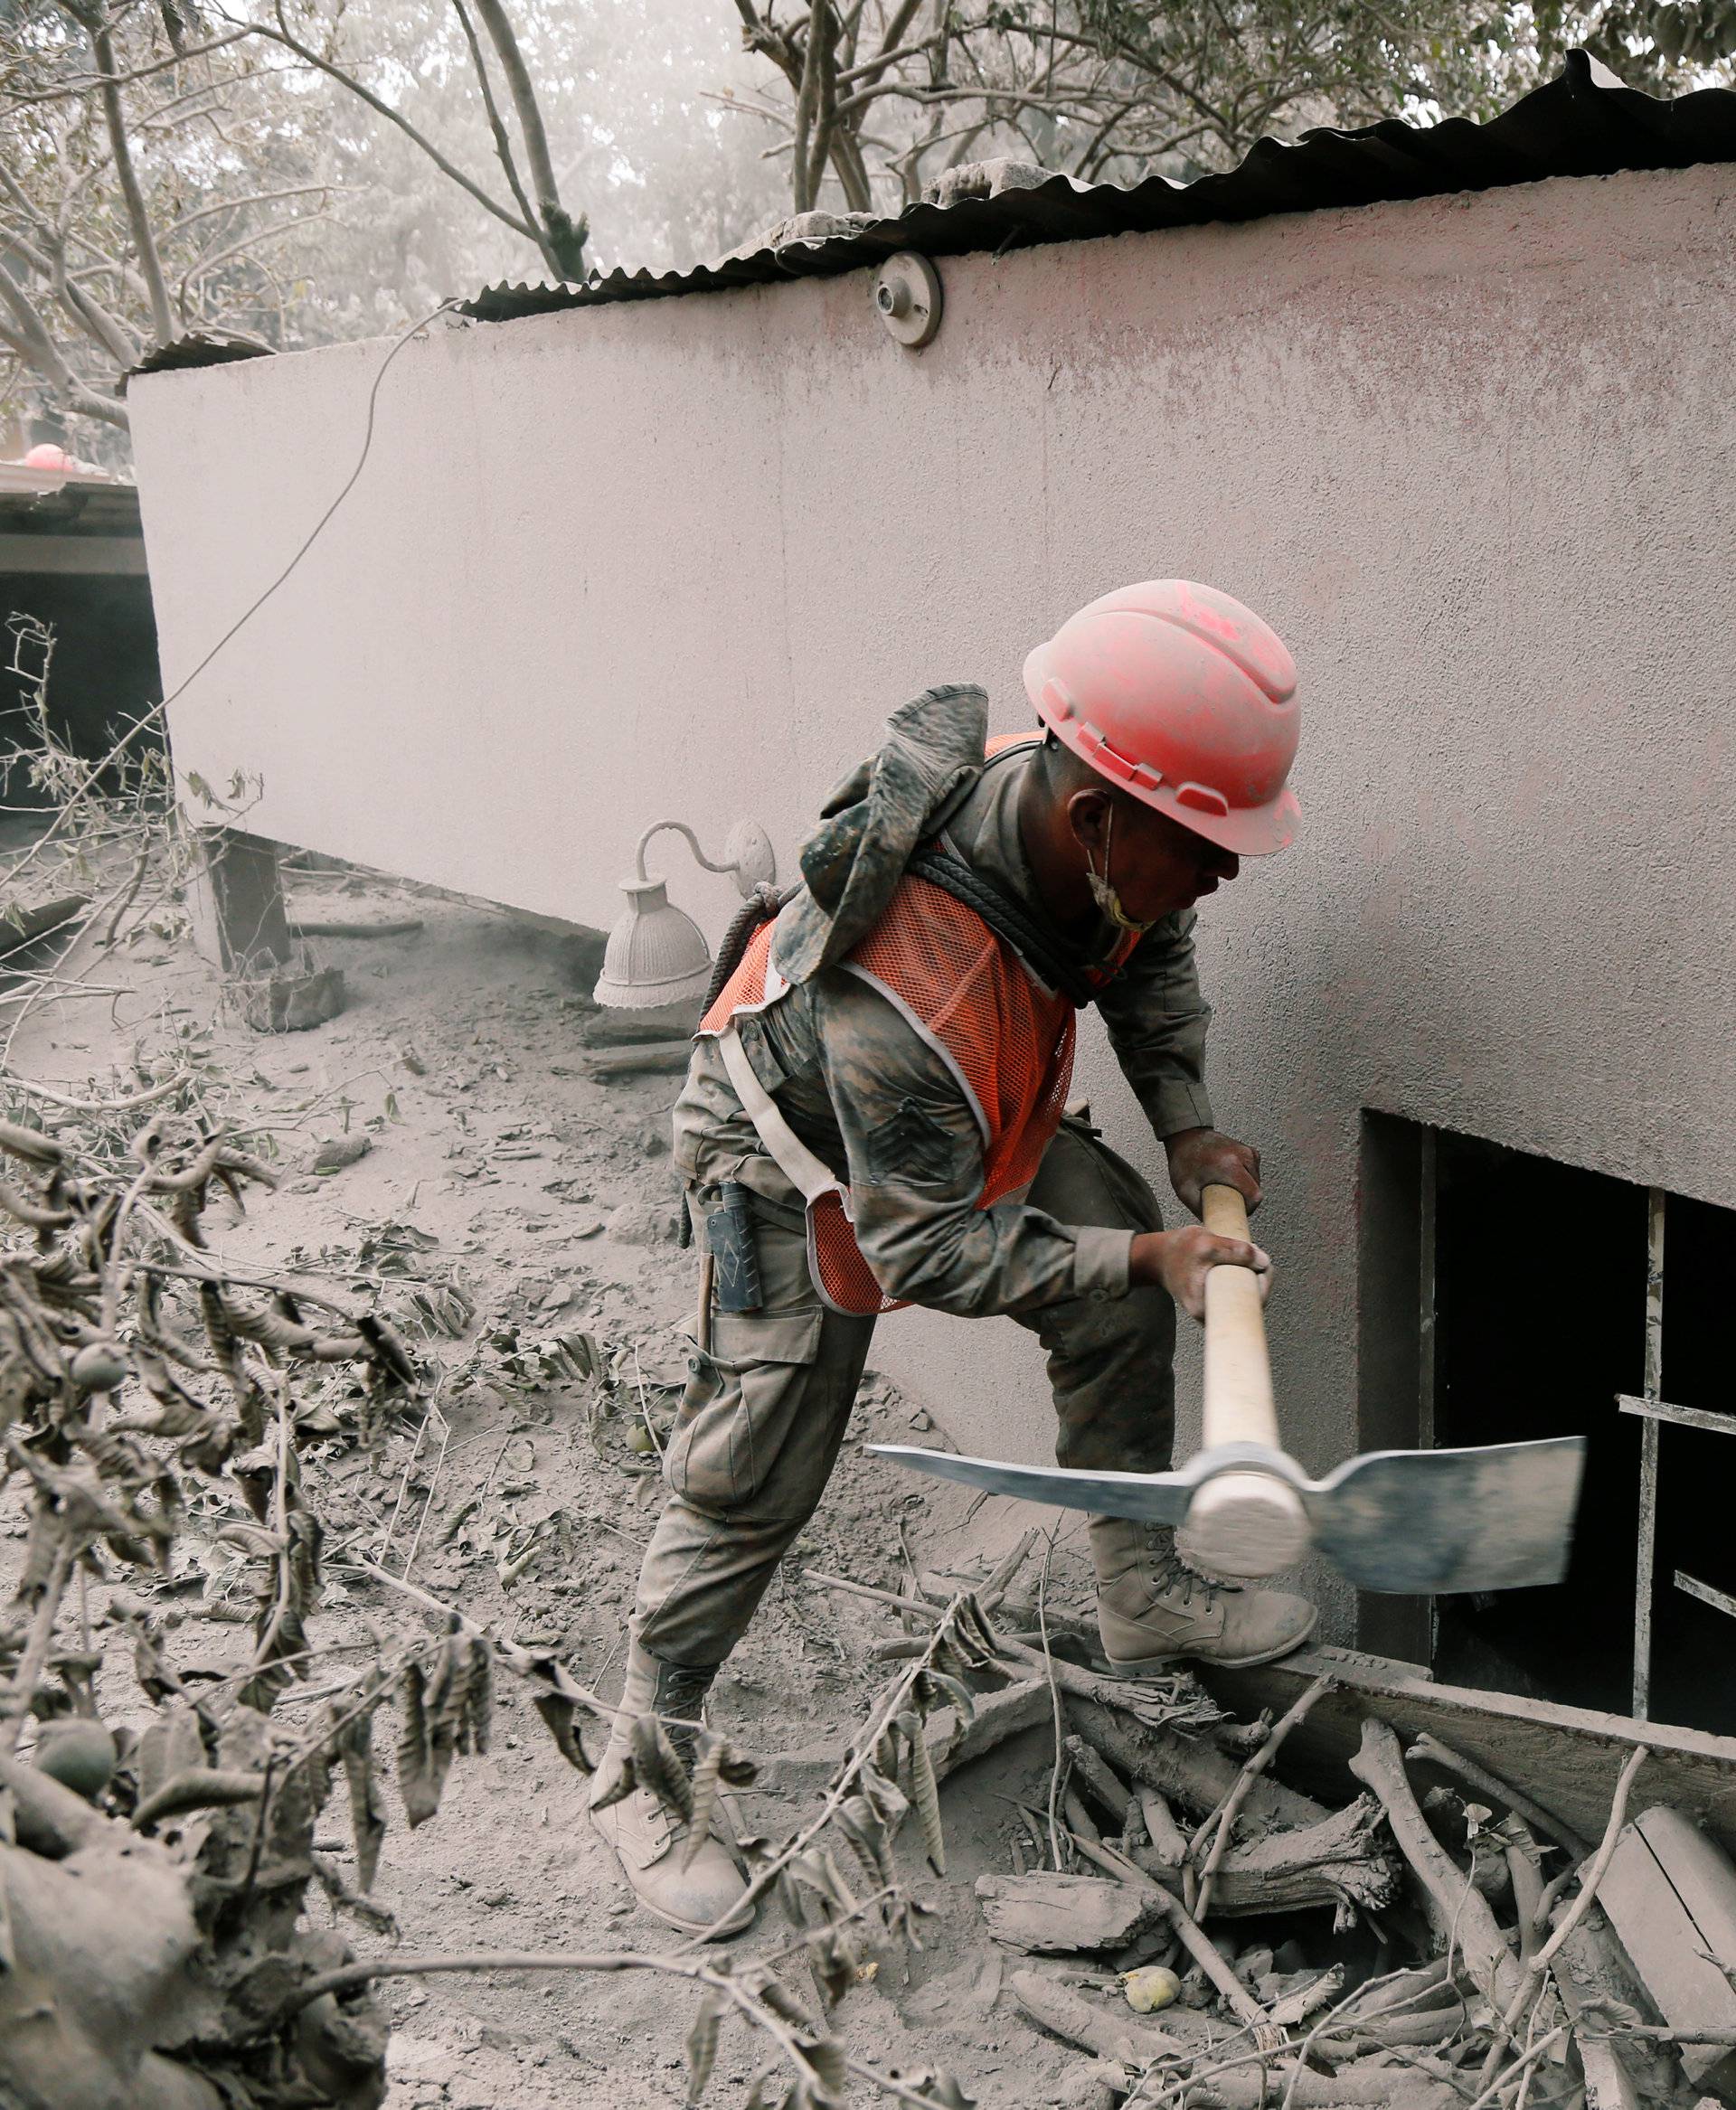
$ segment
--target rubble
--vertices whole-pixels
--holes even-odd
[[[975,1720],[1000,1710],[1047,1778],[1012,1797],[1000,1838],[1007,1866],[979,1873],[973,1887],[986,1939],[1031,1962],[1009,1973],[1007,1991],[1031,2022],[1088,2056],[1054,2099],[1068,2104],[1344,2110],[1379,2103],[1409,2110],[1690,2105],[1703,2086],[1726,2086],[1736,2042],[1736,1873],[1717,1848],[1672,1810],[1653,1809],[1628,1826],[1627,1802],[1647,1747],[1631,1748],[1594,1849],[1548,1808],[1546,1780],[1513,1789],[1435,1738],[1405,1750],[1394,1726],[1369,1710],[1335,1797],[1321,1800],[1321,1750],[1308,1751],[1308,1715],[1337,1685],[1323,1670],[1278,1719],[1235,1722],[1184,1672],[1162,1681],[1117,1681],[1071,1658],[993,1633],[966,1702],[928,1724],[935,1776],[958,1770]],[[933,1624],[947,1615],[922,1578],[892,1592],[816,1573],[810,1579]],[[1290,1750],[1306,1756],[1307,1794],[1282,1778]],[[1631,1971],[1609,1920],[1635,1926]],[[780,1785],[811,1785],[799,1762],[785,1761]],[[996,1574],[1002,1614],[1010,1577]]]

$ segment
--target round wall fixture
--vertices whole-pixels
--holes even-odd
[[[931,340],[939,327],[943,306],[941,283],[937,270],[927,258],[913,252],[901,252],[887,259],[877,274],[873,285],[873,303],[890,335],[910,349],[920,348]]]
[[[742,820],[734,824],[726,839],[725,862],[731,868],[739,891],[746,898],[751,895],[756,886],[776,882],[776,857],[771,842],[763,825],[753,820]]]

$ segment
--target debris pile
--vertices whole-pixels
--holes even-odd
[[[371,1893],[389,1823],[375,1726],[390,1715],[398,1803],[411,1827],[437,1814],[456,1757],[487,1748],[495,1674],[519,1678],[564,1759],[590,1772],[580,1718],[611,1713],[550,1654],[505,1639],[354,1551],[345,1568],[436,1613],[439,1628],[333,1644],[309,1633],[326,1583],[326,1531],[310,1502],[303,1454],[345,1428],[374,1441],[392,1420],[431,1416],[429,1371],[382,1314],[296,1280],[235,1276],[205,1243],[207,1203],[276,1183],[272,1168],[232,1134],[209,1132],[195,1105],[159,1105],[146,1126],[123,1141],[108,1110],[58,1132],[0,1121],[0,1486],[21,1481],[31,1500],[24,1560],[0,1621],[0,2097],[71,2110],[374,2110],[383,2098],[387,2028],[369,1990],[382,1977],[487,1970],[639,1972],[677,1978],[700,1996],[688,2049],[696,2090],[710,2074],[722,2022],[733,2016],[763,2059],[761,2099],[798,2110],[830,2110],[854,2078],[907,2101],[966,2105],[941,2075],[887,2078],[834,2039],[826,2014],[858,1971],[851,1930],[869,1911],[899,1932],[916,1910],[890,1879],[863,1903],[849,1896],[817,1837],[831,1825],[882,1869],[906,1777],[939,1852],[933,1774],[923,1770],[923,1725],[963,1690],[939,1660],[983,1670],[991,1659],[958,1606],[898,1681],[862,1757],[816,1815],[776,1849],[750,1842],[759,1889],[778,1889],[801,1930],[781,1956],[729,1964],[598,1948],[354,1955],[335,1926],[313,1924],[307,1907],[318,1895],[380,1937],[396,1934],[392,1915]],[[251,1581],[250,1635],[238,1664],[195,1661],[178,1648],[174,1593],[186,1540]],[[656,1721],[636,1723],[629,1772],[701,1818],[755,1778],[755,1762],[708,1730],[691,1782]],[[606,1391],[629,1397],[654,1447],[673,1372],[629,1348],[616,1356]],[[316,1829],[339,1784],[348,1804],[354,1882]],[[503,1583],[560,1538],[522,1519],[500,1555]],[[810,1971],[826,2001],[811,2004],[787,1986],[778,1968]],[[571,1352],[598,1377],[600,1351],[587,1334]],[[130,1658],[132,1693],[116,1692],[117,1654]]]
[[[1296,1769],[1311,1792],[1288,1784],[1286,1757],[1307,1750],[1307,1718],[1335,1681],[1318,1676],[1278,1719],[1231,1720],[1191,1675],[1127,1683],[1095,1672],[1079,1623],[1008,1597],[1029,1539],[970,1601],[976,1653],[962,1661],[952,1643],[958,1615],[929,1578],[894,1593],[823,1576],[811,1580],[883,1602],[905,1630],[880,1653],[915,1655],[930,1683],[943,1676],[948,1705],[928,1715],[920,1757],[892,1779],[924,1810],[923,1845],[938,1871],[946,1866],[927,1785],[1024,1731],[1040,1731],[1000,1835],[1007,1865],[975,1883],[986,1936],[1011,1959],[1006,1989],[1029,2021],[1088,2055],[1067,2083],[1067,2104],[1140,2110],[1318,2110],[1376,2104],[1426,2110],[1697,2105],[1736,2068],[1728,1920],[1736,1877],[1717,1845],[1665,1809],[1628,1823],[1629,1792],[1646,1751],[1637,1747],[1620,1775],[1601,1844],[1581,1838],[1529,1795],[1425,1736],[1406,1748],[1392,1725],[1370,1712],[1338,1794],[1320,1799],[1320,1756]],[[1710,1933],[1726,1953],[1700,1954],[1698,1968],[1723,2000],[1672,2013],[1666,1990]],[[812,1779],[825,1754],[795,1754],[762,1767],[762,1784],[797,1791]],[[1611,1931],[1610,1917],[1635,1921],[1645,1978]],[[828,1802],[864,1749],[859,1738],[835,1775]],[[1666,1905],[1684,1924],[1659,1931]]]

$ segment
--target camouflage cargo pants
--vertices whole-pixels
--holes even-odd
[[[802,1210],[754,1198],[764,1306],[752,1314],[712,1313],[712,1353],[697,1358],[665,1455],[666,1501],[642,1567],[634,1624],[639,1643],[660,1660],[703,1668],[721,1664],[745,1631],[781,1559],[817,1507],[841,1446],[876,1321],[837,1314],[820,1305],[808,1276]],[[1058,1417],[1057,1461],[1065,1466],[1157,1471],[1170,1464],[1174,1416],[1175,1306],[1165,1291],[1139,1286],[1122,1298],[1080,1295],[1017,1317],[1043,1343]],[[1045,1155],[1028,1201],[1061,1221],[1149,1230],[1162,1227],[1157,1202],[1145,1180],[1082,1124],[1065,1122]],[[719,1201],[715,1190],[699,1189],[691,1197],[697,1214],[707,1215]]]

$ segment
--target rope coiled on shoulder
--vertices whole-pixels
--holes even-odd
[[[772,920],[799,889],[781,889],[769,882],[759,882],[733,917],[721,942],[701,1010],[702,1019],[709,1013],[739,966],[755,933],[765,923]]]

